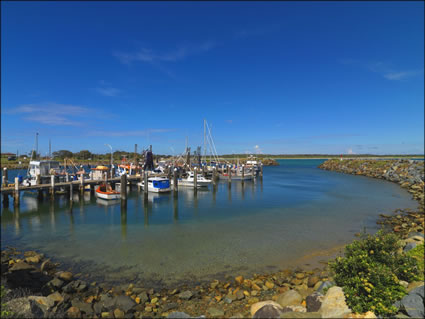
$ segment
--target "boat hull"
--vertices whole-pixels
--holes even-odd
[[[243,177],[240,175],[233,175],[232,173],[231,179],[234,180],[251,180],[255,177],[251,174],[247,174]],[[227,174],[225,175],[220,174],[219,177],[219,179],[227,180],[228,179],[228,175]]]
[[[164,193],[169,192],[171,191],[171,187],[165,188],[158,188],[148,185],[148,192],[160,193]],[[144,183],[140,183],[140,181],[137,185],[143,190],[144,190]]]
[[[178,186],[187,187],[194,187],[194,182],[192,181],[178,180]],[[211,181],[197,181],[197,186],[198,188],[203,187],[208,187],[211,183]],[[174,183],[172,182],[171,182],[172,184]]]

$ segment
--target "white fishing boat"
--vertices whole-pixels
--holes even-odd
[[[192,171],[190,171],[187,177],[178,179],[178,186],[181,186],[194,187],[194,172]],[[198,188],[203,187],[208,187],[212,182],[212,180],[208,179],[203,176],[199,174],[197,176],[197,186]]]
[[[121,196],[120,192],[113,190],[110,184],[107,184],[103,183],[97,188],[95,192],[97,197],[102,199],[109,200],[115,199],[119,199],[122,197]]]
[[[65,181],[65,176],[61,173],[60,165],[58,161],[48,160],[31,160],[29,164],[28,171],[27,173],[28,177],[21,183],[25,186],[32,186],[37,184],[37,175],[40,176],[39,184],[49,184],[51,181],[51,175],[54,175],[56,182],[61,182]]]
[[[170,184],[170,180],[168,179],[169,178],[156,176],[157,177],[149,177],[148,180],[148,192],[158,192],[156,193],[165,192],[169,192],[171,189]],[[144,181],[137,183],[137,185],[143,189],[144,189],[145,185],[144,186]]]
[[[253,172],[251,171],[245,171],[243,175],[241,171],[235,170],[237,171],[232,171],[231,175],[231,179],[234,180],[252,180],[255,176]],[[219,179],[223,179],[225,180],[229,178],[227,172],[224,173],[220,174],[219,175]]]

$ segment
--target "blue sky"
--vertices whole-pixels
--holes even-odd
[[[424,2],[186,2],[1,2],[1,134],[2,152],[28,152],[33,148],[35,132],[39,132],[39,149],[43,155],[47,152],[50,138],[53,150],[66,149],[73,151],[85,149],[100,153],[110,152],[105,143],[111,144],[114,149],[133,151],[135,142],[141,148],[152,144],[155,153],[177,154],[183,152],[186,136],[192,149],[203,143],[203,118],[210,124],[218,153],[269,153],[276,154],[327,153],[331,154],[364,153],[386,154],[424,153]]]

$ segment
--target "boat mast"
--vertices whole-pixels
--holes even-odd
[[[35,147],[36,149],[35,158],[37,161],[38,153],[38,137],[39,133],[37,131],[36,133],[36,138],[35,143],[36,147]]]
[[[203,161],[207,162],[206,161],[206,119],[204,119],[204,148]]]

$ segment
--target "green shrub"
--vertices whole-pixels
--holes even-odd
[[[385,234],[381,231],[374,236],[363,234],[360,240],[355,241],[351,244],[346,246],[344,257],[338,257],[335,261],[330,263],[330,267],[334,273],[334,279],[337,285],[343,287],[348,306],[354,311],[360,313],[370,311],[380,315],[389,315],[394,314],[397,310],[393,305],[395,301],[400,300],[406,293],[405,288],[399,284],[400,279],[408,282],[418,280],[420,271],[416,260],[400,251],[400,245],[399,238],[394,234]]]
[[[408,252],[407,255],[412,257],[416,259],[417,261],[420,274],[419,275],[419,280],[422,281],[424,280],[424,244],[423,244],[416,246],[416,247]]]

